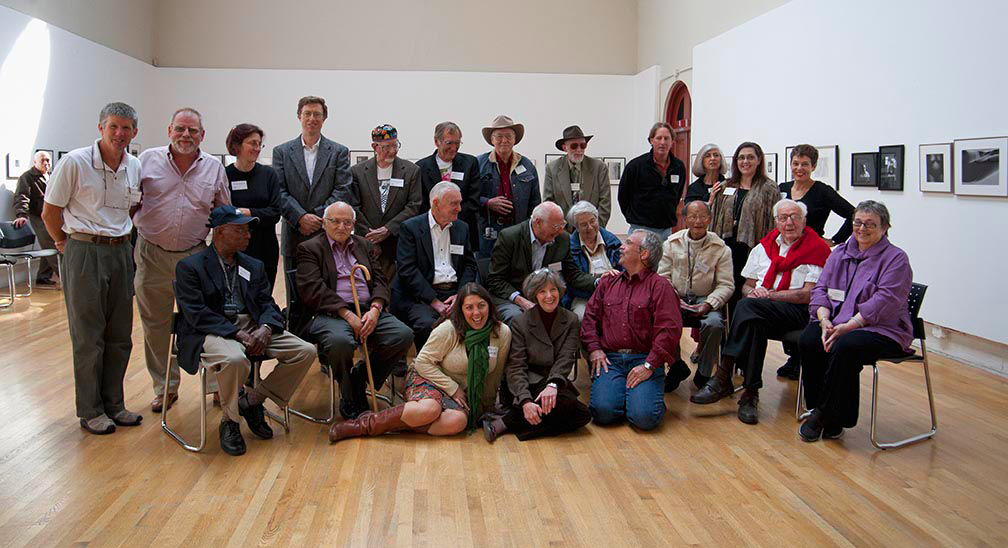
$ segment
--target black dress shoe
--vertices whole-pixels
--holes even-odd
[[[245,420],[251,432],[261,439],[271,439],[273,436],[273,432],[265,418],[264,408],[262,404],[256,405],[249,405],[247,397],[243,395],[239,399],[239,413]]]
[[[689,377],[691,371],[685,362],[681,360],[676,360],[670,367],[668,372],[665,377],[664,382],[664,392],[669,393],[674,391],[678,388],[682,381]]]
[[[693,383],[696,388],[700,389],[708,383],[711,377],[704,375],[700,374],[698,370],[694,375],[693,379]]]
[[[719,382],[718,377],[714,377],[702,388],[690,397],[691,402],[697,404],[712,404],[734,393],[734,388],[730,381],[726,386]]]
[[[225,420],[220,423],[220,441],[221,449],[226,453],[233,456],[243,455],[246,451],[246,447],[245,442],[241,434],[239,425],[236,421]]]
[[[818,409],[814,409],[806,420],[801,424],[799,431],[799,435],[804,442],[814,442],[819,440],[822,436],[824,428],[822,420],[822,414]]]
[[[822,435],[823,439],[829,439],[834,440],[842,438],[844,434],[844,428],[840,426],[835,427],[824,427]]]
[[[791,380],[798,380],[800,368],[800,359],[794,356],[789,356],[787,362],[776,371],[777,376],[785,377]]]
[[[747,389],[743,394],[739,401],[739,406],[737,415],[740,421],[744,423],[754,425],[758,423],[758,413],[757,409],[758,403],[758,393],[754,391],[750,393]]]
[[[362,408],[361,406],[353,402],[345,400],[341,400],[339,406],[340,415],[346,420],[353,420],[358,418],[360,414],[368,410],[366,406]]]

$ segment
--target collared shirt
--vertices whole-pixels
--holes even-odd
[[[647,362],[657,367],[674,362],[677,358],[682,326],[678,297],[670,282],[655,272],[646,269],[632,276],[625,272],[618,275],[603,278],[586,306],[580,334],[582,341],[590,351],[600,350],[611,352],[627,349],[640,354],[648,354]]]
[[[761,243],[757,243],[750,252],[748,259],[741,273],[744,278],[755,279],[758,285],[762,283],[770,267],[772,262]],[[824,268],[811,264],[803,264],[793,269],[789,289],[801,289],[806,282],[816,283]],[[784,243],[782,235],[775,239],[780,247],[780,255],[785,257],[792,244]],[[778,272],[772,285],[775,289],[780,282],[783,274]]]
[[[450,227],[453,225],[450,223],[442,229],[436,221],[432,213],[428,212],[429,223],[431,234],[434,264],[434,271],[433,284],[452,283],[457,282],[457,274],[451,262],[451,254]]]
[[[532,223],[530,220],[528,223],[530,230],[532,255],[531,260],[532,272],[543,267],[543,262],[546,250],[549,244],[544,244],[539,242],[532,228]],[[520,291],[515,291],[509,296],[509,300],[513,303],[520,294]]]
[[[184,175],[174,162],[168,145],[149,149],[143,152],[140,157],[142,175],[141,184],[143,199],[134,219],[139,233],[146,240],[167,251],[184,251],[204,242],[209,231],[206,226],[212,207],[231,203],[229,186],[224,165],[202,150]]]
[[[309,186],[311,185],[317,159],[319,147],[321,140],[321,135],[314,145],[310,146],[305,143],[303,135],[301,139],[303,149],[305,162]]]
[[[337,272],[337,287],[333,288],[340,298],[349,303],[353,303],[353,291],[350,285],[350,277],[357,262],[353,252],[354,241],[349,237],[345,245],[338,244],[326,235],[327,239],[332,250]],[[363,305],[370,301],[370,292],[362,271],[358,269],[354,274],[359,302]],[[362,308],[361,313],[367,312]]]
[[[112,237],[117,237],[129,234],[133,226],[129,213],[130,207],[139,196],[140,180],[140,161],[133,156],[125,152],[118,168],[115,172],[103,162],[97,140],[89,147],[79,148],[68,153],[58,162],[47,184],[44,201],[63,208],[63,230],[68,233],[82,233]]]
[[[589,262],[589,273],[595,275],[600,275],[612,269],[612,265],[608,257],[606,247],[602,239],[600,232],[596,239],[596,244],[592,250],[586,244],[582,243],[581,247]]]

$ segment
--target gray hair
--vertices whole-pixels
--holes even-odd
[[[34,154],[32,158],[33,159],[33,163],[38,161],[39,157],[44,155],[45,156],[49,157],[50,161],[52,160],[52,154],[45,150],[37,150]]]
[[[453,122],[449,121],[443,121],[445,122],[438,123],[435,127],[434,134],[434,138],[437,140],[441,140],[446,132],[457,133],[461,136],[461,131],[458,125]]]
[[[551,212],[560,211],[562,215],[562,210],[556,203],[549,201],[545,201],[536,206],[533,210],[531,216],[531,220],[546,220]]]
[[[647,251],[649,255],[646,266],[651,270],[656,272],[662,257],[662,242],[659,236],[654,232],[644,229],[637,229],[630,232],[628,237],[636,233],[641,233],[641,241],[639,246],[642,251]]]
[[[702,146],[697,153],[692,164],[691,170],[694,176],[703,177],[706,173],[704,166],[704,158],[706,154],[712,150],[717,150],[721,156],[721,162],[719,168],[719,174],[723,175],[727,173],[728,165],[724,155],[720,147],[713,143],[709,143]]]
[[[776,217],[781,206],[786,205],[795,206],[799,208],[802,213],[802,218],[806,217],[808,211],[807,207],[804,203],[789,199],[784,198],[776,202],[773,207],[772,212],[773,216]]]
[[[563,278],[559,273],[547,268],[541,268],[528,275],[523,282],[522,287],[522,292],[524,297],[536,303],[536,294],[548,284],[553,284],[559,291],[560,297],[564,296],[566,289],[566,284]]]
[[[200,128],[203,129],[202,116],[196,109],[189,107],[182,107],[175,111],[171,117],[169,124],[173,124],[175,119],[179,114],[184,113],[190,113],[196,116],[198,120]]]
[[[440,200],[448,192],[452,190],[457,191],[461,193],[459,186],[453,182],[447,181],[441,181],[434,185],[429,193],[429,200],[432,204],[434,200]]]
[[[593,215],[599,221],[599,211],[593,204],[585,200],[581,200],[574,204],[569,210],[567,214],[567,221],[569,225],[576,226],[576,220],[579,215],[589,213]]]
[[[121,102],[112,102],[103,107],[99,116],[99,125],[104,126],[106,120],[109,116],[113,116],[130,119],[133,123],[133,128],[138,129],[138,116],[136,110],[128,104]]]
[[[883,203],[873,200],[864,200],[857,205],[855,212],[874,214],[878,216],[883,228],[887,229],[891,227],[890,220],[890,214],[887,208]]]
[[[349,203],[341,201],[336,201],[325,208],[323,215],[323,217],[328,217],[331,210],[340,205],[348,207],[351,211],[354,222],[356,221],[356,210]]]

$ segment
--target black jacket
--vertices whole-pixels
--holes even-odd
[[[661,229],[674,227],[677,223],[676,209],[687,183],[687,176],[685,166],[681,161],[670,154],[670,165],[665,177],[661,176],[654,162],[652,150],[631,160],[627,164],[619,184],[618,201],[627,223]]]
[[[393,305],[397,304],[401,299],[404,301],[430,303],[438,297],[432,286],[434,275],[433,247],[429,223],[428,212],[406,220],[401,226],[397,252],[397,275],[392,285]],[[476,280],[476,264],[469,238],[469,228],[465,222],[455,220],[449,229],[451,245],[463,245],[463,252],[459,254],[451,254],[452,265],[455,270],[459,287],[465,284]]]
[[[463,173],[461,180],[453,178],[451,181],[460,187],[462,198],[462,210],[459,217],[470,229],[470,241],[474,250],[478,245],[478,235],[475,230],[479,208],[480,189],[479,184],[479,170],[477,157],[458,152],[452,163],[452,172]],[[420,210],[421,214],[430,210],[429,194],[434,185],[441,181],[441,175],[436,161],[437,150],[429,156],[419,160],[415,163],[420,169],[423,196]]]
[[[42,179],[43,173],[33,166],[22,174],[18,179],[14,195],[14,207],[16,217],[22,217],[27,218],[29,214],[35,216],[40,217],[42,212],[44,201],[44,195],[46,187],[46,182]]]

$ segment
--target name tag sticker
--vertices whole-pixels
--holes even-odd
[[[787,193],[785,192],[781,192],[780,195],[781,195],[781,199],[788,199]]]
[[[578,192],[582,189],[580,183],[571,183],[571,188],[573,192]]]
[[[133,205],[140,203],[142,196],[142,191],[138,188],[130,188],[130,204]]]
[[[247,181],[243,180],[237,180],[231,182],[231,190],[235,191],[240,190],[247,190],[248,188]]]
[[[523,166],[519,165],[515,170],[515,173],[519,175],[524,173],[526,172],[526,168]]]
[[[680,179],[679,175],[673,174],[674,175],[670,175],[670,182],[673,184],[678,184]]]
[[[845,291],[840,289],[828,289],[827,293],[830,300],[841,302],[845,301]]]
[[[562,263],[560,262],[555,262],[548,265],[549,270],[556,272],[560,272],[562,268]]]
[[[604,259],[602,258],[596,258],[591,261],[591,264],[592,268],[597,269],[601,269],[606,267],[606,263]]]
[[[391,178],[389,181],[390,186],[400,188],[404,187],[404,179],[398,178]]]
[[[464,252],[464,246],[460,244],[450,244],[450,254],[457,255],[462,255]]]
[[[239,265],[238,268],[238,275],[242,278],[247,281],[250,281],[250,272],[243,267]]]
[[[723,194],[727,196],[731,196],[735,194],[737,189],[734,187],[728,187],[724,189]]]
[[[464,180],[464,172],[452,171],[451,174],[451,179],[454,180],[460,181]]]
[[[702,273],[707,273],[711,271],[712,270],[710,266],[704,263],[705,262],[698,261],[696,264],[696,269],[700,271]]]
[[[496,360],[497,356],[498,356],[499,350],[497,346],[491,346],[493,345],[489,346],[488,347],[489,360]]]

